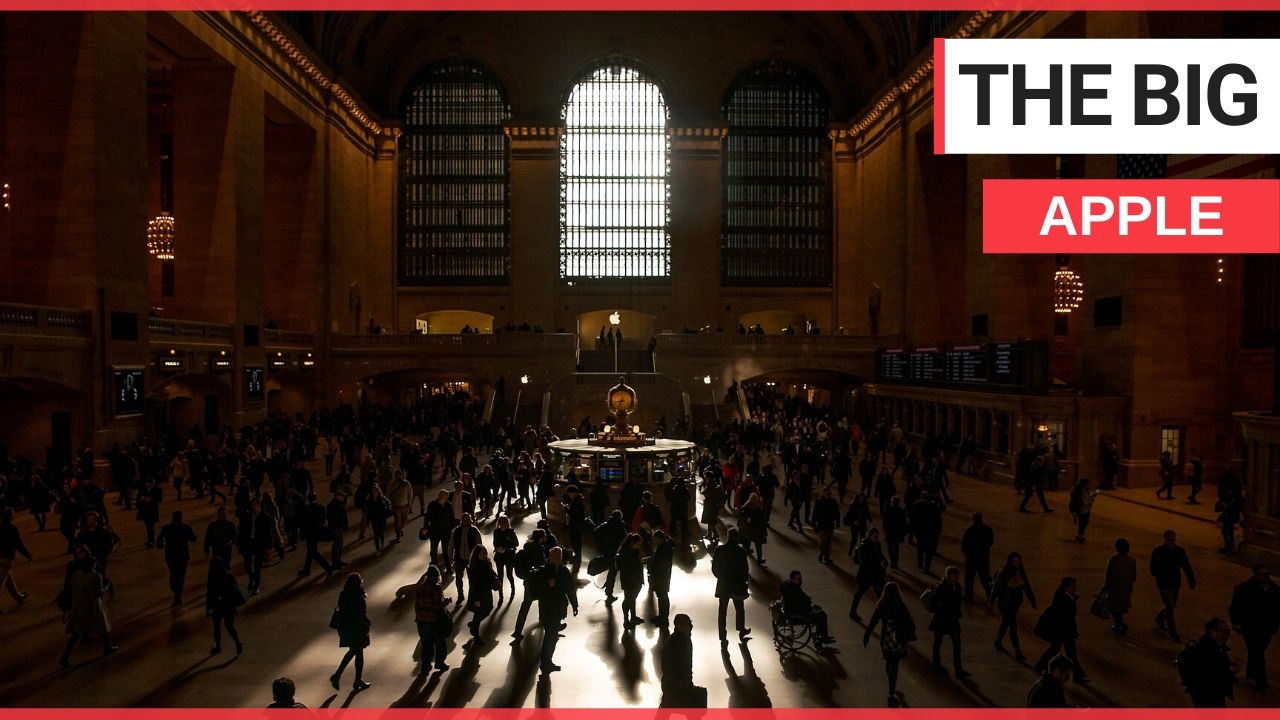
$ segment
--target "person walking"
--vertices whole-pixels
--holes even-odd
[[[245,604],[247,599],[233,574],[228,571],[227,566],[220,557],[215,557],[211,560],[206,595],[206,614],[211,618],[213,626],[213,645],[209,653],[218,655],[221,651],[222,630],[224,626],[228,635],[235,644],[237,657],[243,653],[243,646],[235,624],[235,618],[239,607]]]
[[[319,503],[316,495],[313,491],[307,495],[307,501],[300,514],[299,532],[305,546],[305,558],[303,567],[298,572],[298,577],[307,577],[311,572],[311,568],[313,561],[325,571],[326,579],[334,573],[334,568],[319,550],[319,544],[325,539],[327,532],[327,513],[325,507]]]
[[[393,510],[395,538],[394,542],[398,543],[402,540],[409,518],[411,506],[414,496],[414,488],[405,478],[405,473],[398,469],[393,473],[393,478],[386,488],[386,493]]]
[[[0,510],[0,582],[19,605],[23,605],[28,597],[27,593],[19,591],[12,573],[12,566],[17,555],[21,555],[27,559],[28,563],[32,562],[32,555],[24,544],[19,530],[13,522],[13,509],[6,507]]]
[[[1218,552],[1233,553],[1236,549],[1235,527],[1241,522],[1243,508],[1243,502],[1238,492],[1231,488],[1219,489],[1222,496],[1215,506],[1219,513],[1217,520],[1224,543]]]
[[[155,482],[154,478],[148,476],[145,479],[143,487],[139,492],[136,499],[136,519],[144,523],[147,540],[144,548],[151,549],[155,544],[156,538],[155,529],[160,520],[160,506],[163,499],[163,489]]]
[[[909,643],[916,639],[916,628],[908,608],[903,599],[899,585],[895,582],[887,582],[864,632],[863,645],[867,646],[876,627],[880,626],[880,645],[885,665],[888,682],[888,707],[897,707],[901,704],[897,691],[899,664],[907,657]]]
[[[437,567],[430,564],[415,586],[415,623],[418,631],[421,647],[420,666],[423,672],[432,667],[441,671],[449,668],[444,661],[446,656],[446,641],[452,630],[452,620],[446,608],[452,600],[444,596],[441,584],[441,576]]]
[[[1176,475],[1174,466],[1174,462],[1170,451],[1167,450],[1161,453],[1159,460],[1159,468],[1158,473],[1161,483],[1155,494],[1157,498],[1161,498],[1169,500],[1174,500],[1173,489]]]
[[[364,509],[370,525],[375,552],[374,557],[380,557],[384,546],[388,519],[394,518],[394,509],[390,501],[383,492],[381,485],[374,483],[370,489],[370,495],[366,498]]]
[[[1023,482],[1023,499],[1018,508],[1020,512],[1028,512],[1026,507],[1034,495],[1039,501],[1044,513],[1050,513],[1054,511],[1048,505],[1044,495],[1044,489],[1048,471],[1045,455],[1040,454],[1028,465]]]
[[[103,598],[104,590],[104,580],[87,545],[78,542],[73,551],[73,559],[68,565],[63,588],[56,601],[59,608],[62,612],[68,638],[58,664],[65,669],[70,666],[70,655],[84,636],[99,635],[104,655],[112,653],[119,649],[110,640],[110,623]]]
[[[819,550],[818,563],[832,563],[831,555],[834,533],[839,526],[841,518],[840,514],[839,503],[833,495],[830,487],[826,487],[814,504],[810,523],[819,534]]]
[[[932,596],[933,616],[929,626],[934,635],[932,651],[932,665],[935,672],[946,673],[941,661],[941,649],[944,639],[949,637],[952,643],[954,674],[957,679],[967,678],[971,675],[963,669],[961,643],[962,591],[960,584],[960,570],[954,566],[949,566],[945,571],[943,579],[933,590]]]
[[[423,515],[423,531],[419,535],[420,539],[429,539],[429,560],[432,565],[440,566],[442,562],[447,573],[450,566],[448,555],[448,545],[449,537],[455,522],[449,501],[449,493],[443,489],[438,492],[437,497],[434,501],[428,503]],[[443,547],[444,553],[443,558],[440,551]]]
[[[768,522],[762,499],[757,493],[752,493],[739,513],[743,543],[749,552],[754,545],[755,553],[755,558],[760,566],[764,566],[766,562],[763,553],[763,547],[768,541]]]
[[[1068,508],[1077,527],[1075,539],[1077,543],[1083,543],[1085,539],[1085,534],[1090,522],[1092,507],[1100,491],[1091,489],[1091,482],[1089,478],[1080,478],[1072,488],[1070,495]]]
[[[975,578],[980,581],[988,605],[991,600],[990,554],[994,543],[994,532],[991,527],[985,524],[981,512],[973,512],[971,516],[972,524],[962,535],[961,550],[965,563],[964,599],[970,603],[974,602],[974,584]]]
[[[1074,665],[1072,659],[1062,656],[1055,656],[1049,661],[1045,671],[1029,691],[1026,706],[1030,708],[1068,708],[1072,706],[1066,702],[1065,685],[1072,677]]]
[[[898,570],[901,544],[906,540],[909,528],[905,511],[898,496],[894,495],[889,501],[889,505],[883,513],[882,522],[884,531],[886,550],[890,570]]]
[[[942,531],[942,508],[928,492],[924,492],[919,500],[912,505],[908,518],[910,528],[916,539],[917,559],[917,567],[930,575],[933,560],[937,552],[939,541]]]
[[[534,602],[539,601],[539,596],[544,584],[544,579],[541,574],[547,560],[546,530],[535,529],[518,552],[514,560],[516,574],[523,580],[523,595],[512,637],[517,641],[521,640],[529,612]]]
[[[642,540],[639,534],[633,533],[627,536],[618,549],[616,556],[619,579],[623,594],[622,609],[623,627],[625,631],[629,632],[642,623],[637,614],[637,600],[644,583],[644,568],[641,553]]]
[[[865,494],[860,492],[854,496],[844,514],[843,521],[850,531],[850,538],[847,553],[849,557],[854,558],[856,548],[866,535],[869,527],[871,518],[870,507]]]
[[[1003,654],[1007,652],[1002,642],[1007,632],[1015,653],[1015,659],[1021,662],[1026,659],[1020,648],[1017,617],[1025,597],[1034,611],[1037,607],[1035,596],[1023,564],[1022,556],[1017,552],[1010,552],[1003,567],[993,582],[994,590],[993,596],[988,599],[988,605],[995,603],[1001,615],[1001,621],[994,644],[995,649]]]
[[[1176,543],[1176,533],[1172,530],[1166,530],[1163,535],[1163,544],[1155,548],[1152,553],[1149,566],[1161,598],[1162,608],[1155,618],[1156,625],[1163,631],[1167,630],[1172,640],[1176,642],[1182,642],[1177,630],[1174,613],[1179,597],[1183,574],[1185,573],[1189,589],[1195,590],[1196,579],[1186,551]]]
[[[338,632],[340,647],[348,648],[335,672],[331,675],[330,682],[335,690],[340,689],[340,679],[348,664],[354,660],[355,680],[352,687],[354,691],[362,691],[372,685],[363,679],[364,661],[364,649],[370,645],[371,621],[367,613],[367,599],[362,574],[353,572],[347,578],[338,598],[337,606],[331,619],[330,626]]]
[[[1280,626],[1280,588],[1272,579],[1267,565],[1259,563],[1253,566],[1251,577],[1234,588],[1229,611],[1230,621],[1236,632],[1243,637],[1247,653],[1246,678],[1251,679],[1260,692],[1269,689],[1265,659],[1267,648]]]
[[[464,512],[461,516],[459,525],[453,529],[450,536],[449,549],[459,604],[466,603],[466,595],[463,588],[463,582],[472,553],[475,547],[483,545],[483,541],[478,529],[472,523],[472,516],[468,513]]]
[[[1054,594],[1051,604],[1042,614],[1034,628],[1035,635],[1050,644],[1033,668],[1039,673],[1047,672],[1049,660],[1062,652],[1074,663],[1073,677],[1076,683],[1087,684],[1089,680],[1080,664],[1077,647],[1078,632],[1077,615],[1077,584],[1073,577],[1067,576],[1062,579]]]
[[[675,545],[673,539],[660,529],[654,533],[654,550],[648,562],[648,579],[650,590],[656,597],[658,614],[649,621],[655,625],[666,628],[670,607],[669,595],[673,568]]]
[[[554,661],[554,652],[570,606],[574,617],[578,616],[579,608],[574,578],[563,563],[563,550],[556,545],[548,551],[546,564],[539,575],[539,612],[543,635],[540,657],[540,670],[545,675],[562,669]]]
[[[1130,545],[1126,538],[1119,538],[1114,542],[1115,553],[1108,561],[1105,571],[1103,588],[1107,595],[1108,610],[1113,620],[1110,631],[1121,637],[1127,636],[1129,626],[1125,621],[1125,614],[1132,608],[1132,594],[1137,578],[1137,563],[1130,553]]]
[[[272,543],[274,525],[268,515],[263,511],[261,501],[254,499],[250,505],[250,510],[239,527],[239,544],[248,577],[248,591],[250,595],[257,595],[260,591],[262,568]]]
[[[346,492],[338,490],[326,507],[326,513],[327,535],[331,543],[330,552],[330,563],[335,571],[342,569],[346,564],[342,559],[342,553],[344,546],[345,533],[349,527],[349,522],[346,504]]]
[[[721,645],[727,644],[727,634],[726,625],[728,604],[732,602],[735,610],[736,626],[740,638],[745,640],[751,631],[745,624],[744,600],[748,597],[749,569],[747,554],[739,542],[739,530],[735,527],[730,527],[727,533],[727,541],[716,549],[712,556],[712,573],[716,580],[715,596],[718,601],[717,627]]]
[[[498,514],[492,542],[494,550],[493,557],[496,566],[498,599],[497,603],[500,607],[504,601],[504,578],[510,585],[510,598],[514,602],[515,592],[515,565],[516,555],[520,548],[519,540],[515,532],[511,527],[509,518],[504,514]]]
[[[165,560],[169,573],[169,586],[173,596],[173,607],[182,605],[187,570],[190,560],[190,544],[198,541],[192,526],[183,523],[182,511],[173,511],[171,518],[171,523],[162,528],[157,540],[157,547],[164,550]]]
[[[673,632],[663,644],[661,652],[661,667],[662,671],[661,684],[662,694],[660,708],[705,708],[707,704],[707,688],[695,685],[693,679],[693,650],[691,638],[692,622],[688,614],[677,614],[673,622]]]
[[[856,548],[855,556],[858,563],[857,579],[858,587],[853,597],[849,615],[851,619],[861,622],[862,619],[858,612],[860,601],[869,590],[874,590],[878,598],[882,593],[885,582],[887,562],[881,549],[878,529],[872,527]]]
[[[1187,692],[1191,697],[1194,708],[1225,708],[1227,699],[1234,699],[1235,675],[1227,644],[1232,630],[1225,620],[1216,617],[1205,623],[1205,634],[1189,645],[1178,657],[1179,672]]]
[[[501,580],[495,572],[487,549],[482,545],[477,544],[472,549],[466,567],[468,578],[467,608],[473,614],[468,626],[471,637],[463,646],[467,650],[477,650],[481,644],[480,635],[480,626],[484,619],[492,613],[494,606],[493,594],[495,585],[499,585]]]
[[[704,539],[712,543],[720,543],[719,522],[719,512],[725,501],[726,496],[722,483],[716,475],[704,476],[703,485],[703,506],[700,521],[707,526],[707,532]]]
[[[230,568],[232,557],[239,535],[238,530],[234,522],[228,519],[225,506],[218,506],[215,519],[207,526],[203,543],[204,555],[221,559],[225,568]]]

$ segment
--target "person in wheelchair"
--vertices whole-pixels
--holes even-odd
[[[781,585],[782,608],[784,616],[791,622],[798,624],[810,624],[814,626],[814,641],[827,646],[835,643],[837,639],[829,635],[827,613],[819,606],[814,604],[811,598],[802,588],[802,573],[797,570],[790,571],[789,580]]]

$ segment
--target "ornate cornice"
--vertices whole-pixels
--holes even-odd
[[[528,123],[524,124],[506,124],[503,129],[506,135],[513,140],[544,140],[557,139],[564,134],[565,128],[562,123],[552,124],[543,124]]]

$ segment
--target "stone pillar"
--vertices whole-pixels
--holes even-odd
[[[727,330],[736,326],[737,311],[725,314],[719,291],[720,264],[719,247],[722,195],[721,149],[728,128],[722,124],[703,127],[669,127],[671,199],[670,203],[671,249],[671,292],[673,308],[696,308],[713,311],[706,321],[718,320]],[[658,324],[674,327],[687,320],[670,316],[658,318]],[[695,319],[690,323],[696,326],[702,321]]]
[[[539,124],[514,122],[506,129],[511,142],[510,178],[511,256],[512,267],[520,270],[513,272],[508,307],[511,314],[506,318],[495,318],[495,324],[504,324],[509,320],[519,321],[523,318],[554,318],[553,326],[573,327],[575,323],[557,313],[560,277],[559,254],[560,226],[560,138],[564,131],[564,124]],[[518,317],[514,306],[517,298],[520,306]]]

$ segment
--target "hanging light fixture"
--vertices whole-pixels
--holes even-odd
[[[176,247],[175,218],[173,214],[173,138],[170,121],[171,95],[171,78],[167,69],[162,74],[162,103],[163,109],[160,145],[160,213],[147,223],[147,248],[149,253],[162,262],[162,295],[169,298],[174,294],[173,265]]]
[[[1067,314],[1078,308],[1083,300],[1083,279],[1068,267],[1068,260],[1066,256],[1058,256],[1057,262],[1058,268],[1054,275],[1054,309],[1056,313]]]

